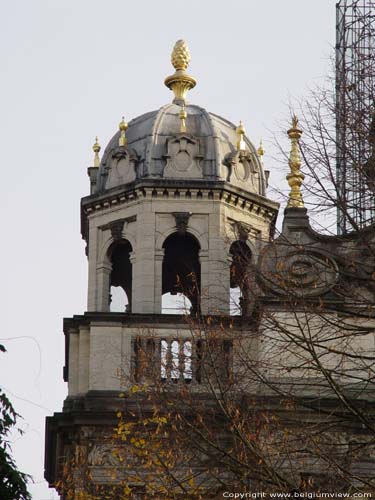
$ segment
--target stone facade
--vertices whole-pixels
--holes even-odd
[[[296,391],[305,398],[306,408],[300,411],[301,418],[319,419],[309,413],[317,397],[327,413],[334,412],[334,388],[302,363],[304,352],[300,345],[284,348],[283,323],[296,335],[309,329],[312,337],[320,336],[326,324],[344,316],[343,325],[361,322],[352,288],[355,279],[355,294],[373,301],[374,290],[368,277],[374,272],[373,262],[365,259],[367,249],[362,240],[321,236],[311,230],[305,208],[286,209],[282,234],[271,242],[279,205],[266,197],[266,173],[256,150],[248,138],[239,140],[235,125],[195,105],[186,105],[186,131],[181,132],[181,106],[175,102],[130,121],[125,141],[116,133],[105,150],[100,167],[89,167],[90,195],[81,200],[81,230],[87,244],[88,272],[87,313],[63,320],[66,343],[64,379],[69,385],[63,411],[47,419],[46,478],[67,500],[71,498],[61,486],[66,464],[75,462],[73,498],[79,498],[81,463],[86,465],[92,485],[116,486],[123,474],[122,460],[131,461],[129,456],[114,453],[111,437],[120,407],[130,422],[139,404],[131,389],[140,384],[150,388],[161,381],[185,385],[196,398],[212,405],[204,380],[208,372],[203,360],[204,345],[193,336],[198,327],[204,331],[213,323],[221,334],[215,345],[220,355],[211,369],[218,370],[220,381],[235,380],[240,402],[252,398],[272,411],[276,408],[284,415],[273,380],[280,379],[280,367],[284,368],[282,384],[293,398]],[[184,295],[191,302],[190,315],[163,314],[162,295]],[[367,410],[375,395],[368,377],[366,388],[348,384],[349,398],[361,391],[360,404]],[[128,298],[122,312],[111,312],[111,287],[121,287]],[[375,347],[373,334],[355,338],[355,349],[373,356]],[[325,368],[334,370],[341,355],[336,339],[327,344],[331,362]],[[367,478],[371,476],[369,464],[372,459],[368,455],[358,459],[353,470]],[[324,475],[324,462],[310,462],[300,474]],[[241,316],[231,316],[231,292],[238,289]],[[348,260],[364,261],[348,280]],[[364,237],[368,245],[374,246],[374,231],[370,228]],[[366,440],[368,436],[356,423],[352,432]],[[343,377],[360,368],[350,360]],[[344,430],[334,429],[341,442],[349,443]],[[375,325],[367,315],[365,327],[370,331]],[[316,308],[308,316],[304,308],[307,303]],[[366,365],[360,369],[362,381],[366,381]],[[257,378],[251,373],[257,366]],[[222,469],[222,479],[229,472]],[[206,477],[207,491],[211,484]],[[146,474],[140,466],[139,475]]]

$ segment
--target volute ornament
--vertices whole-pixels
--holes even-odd
[[[339,272],[337,264],[332,258],[325,255],[321,251],[298,249],[297,247],[293,250],[290,245],[286,244],[284,249],[282,245],[268,247],[260,260],[260,278],[264,286],[273,292],[282,295],[287,295],[297,297],[316,297],[325,294],[336,285],[339,276]]]

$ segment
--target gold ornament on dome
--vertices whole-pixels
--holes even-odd
[[[94,152],[94,167],[99,167],[100,165],[100,160],[99,153],[101,149],[100,145],[98,142],[98,137],[96,137],[95,140],[95,142],[92,148]]]
[[[300,171],[301,163],[301,158],[299,146],[299,140],[302,134],[302,130],[298,128],[298,119],[295,114],[292,118],[292,127],[287,132],[288,135],[291,141],[291,148],[289,160],[290,173],[286,177],[289,185],[291,189],[287,205],[287,208],[304,208],[304,204],[301,189],[305,175]]]
[[[257,152],[258,156],[263,157],[265,153],[264,147],[263,146],[263,142],[261,138],[259,146],[257,150]]]
[[[184,104],[183,103],[182,108],[179,114],[180,122],[180,133],[185,133],[187,132],[186,123],[187,114],[186,109]]]
[[[187,92],[196,86],[196,81],[194,78],[187,74],[186,70],[190,62],[190,52],[185,40],[178,40],[173,49],[171,56],[171,62],[176,71],[173,75],[167,77],[164,82],[167,87],[174,92],[175,97],[173,102],[179,103],[184,102],[186,99]]]
[[[236,130],[237,136],[237,151],[245,151],[246,149],[246,144],[244,138],[246,131],[242,123],[242,121],[240,121],[239,125]]]
[[[177,70],[181,70],[185,71],[187,68],[191,60],[190,51],[185,41],[183,40],[178,40],[175,45],[171,55],[171,60],[173,67]]]
[[[125,147],[127,144],[126,131],[128,127],[128,124],[124,121],[124,117],[122,117],[122,119],[120,123],[119,124],[120,135],[119,140],[119,146]]]

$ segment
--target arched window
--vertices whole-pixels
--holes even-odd
[[[112,269],[110,279],[110,312],[131,312],[132,292],[132,265],[130,259],[130,255],[132,251],[132,245],[126,240],[122,240],[112,245],[109,250],[109,255],[112,265]]]
[[[249,283],[249,263],[250,265],[252,255],[250,249],[244,241],[235,241],[230,248],[230,253],[232,257],[232,261],[230,269],[230,315],[239,315],[244,314],[247,300]]]
[[[200,269],[199,254],[200,246],[196,239],[188,233],[181,234],[179,233],[174,233],[167,238],[163,244],[164,252],[164,256],[162,268],[162,295],[170,293],[173,296],[181,294],[191,302],[191,314],[197,314],[199,310],[200,282]],[[183,312],[177,312],[177,314],[183,314]],[[169,312],[166,308],[164,312]]]

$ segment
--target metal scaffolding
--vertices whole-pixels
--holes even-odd
[[[371,158],[375,159],[375,114],[374,109],[375,87],[375,0],[359,0],[355,1],[341,0],[336,5],[336,114],[337,178],[338,233],[343,234],[349,231],[367,226],[375,221],[375,199],[374,184],[370,178],[375,171],[369,167]]]

